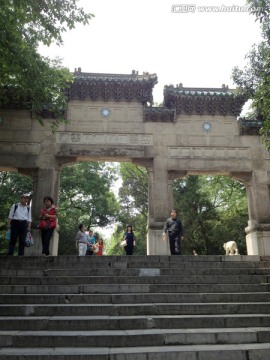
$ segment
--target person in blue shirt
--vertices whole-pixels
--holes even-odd
[[[90,245],[87,246],[87,250],[86,255],[92,255],[94,254],[93,250],[96,240],[95,236],[93,235],[93,231],[91,230],[88,231],[90,232],[86,234],[86,237],[90,244]]]
[[[136,242],[136,238],[131,225],[127,225],[126,232],[124,234],[124,240],[126,240],[126,246],[124,248],[126,252],[126,255],[131,255],[133,254],[133,250]]]

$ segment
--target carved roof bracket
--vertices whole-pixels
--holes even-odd
[[[148,103],[153,104],[153,98],[152,91],[155,84],[157,84],[157,78],[156,74],[144,73],[141,75],[134,71],[130,74],[109,74],[87,73],[82,73],[80,69],[74,73],[75,79],[74,83],[71,84],[67,90],[67,96],[69,100],[77,99],[80,100],[84,100],[89,99],[94,101],[98,100],[107,101],[127,101],[129,102],[134,101],[142,103],[144,105]]]
[[[246,101],[245,97],[237,94],[235,90],[231,90],[226,86],[224,85],[220,88],[184,88],[182,84],[180,84],[175,87],[171,85],[164,87],[164,106],[168,108],[176,108],[176,114],[199,115],[231,115],[238,116],[241,112],[243,106]]]

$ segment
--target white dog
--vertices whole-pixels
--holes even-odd
[[[230,241],[228,242],[223,244],[223,247],[226,253],[226,255],[239,255],[238,249],[237,245],[235,241]]]

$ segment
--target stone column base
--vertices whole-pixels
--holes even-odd
[[[269,256],[270,254],[270,224],[259,224],[257,221],[252,220],[248,221],[248,226],[245,230],[247,234],[246,236],[247,252],[248,255],[256,255]]]
[[[34,241],[34,242],[33,246],[29,247],[25,247],[25,256],[41,256],[42,254],[42,245],[41,234],[40,230],[34,229],[30,231],[33,237]],[[53,256],[57,256],[58,254],[59,235],[57,231],[55,229],[52,237],[50,241],[50,255]]]
[[[163,229],[162,229],[161,231],[160,226],[154,227],[150,226],[152,227],[148,227],[147,242],[147,255],[168,255],[170,254],[169,247],[169,242],[162,239]],[[162,228],[163,228],[163,224],[162,223]]]

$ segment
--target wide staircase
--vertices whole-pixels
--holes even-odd
[[[70,256],[48,257],[27,257],[0,257],[0,359],[11,360],[168,360],[270,360],[270,257],[248,256],[106,256],[102,257],[90,256],[84,257]]]

